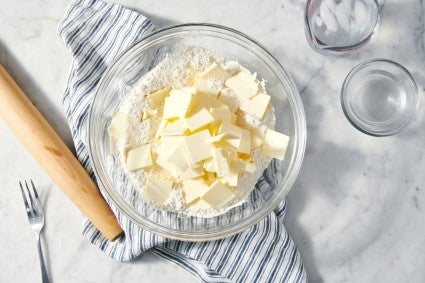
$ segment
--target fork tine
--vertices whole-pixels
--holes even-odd
[[[19,181],[19,184],[21,191],[24,202],[27,212],[30,210],[29,204],[28,203],[27,198],[22,185],[21,181]]]
[[[36,199],[38,200],[39,198],[36,188],[31,178],[30,180],[33,190],[34,194]]]
[[[36,206],[31,193],[27,182],[25,179],[25,186],[29,197],[30,207],[33,214],[35,214],[37,210],[36,207]]]

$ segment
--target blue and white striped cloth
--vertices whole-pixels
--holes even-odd
[[[202,282],[306,282],[307,278],[301,259],[296,247],[283,226],[286,204],[282,203],[279,208],[259,223],[242,233],[225,239],[207,242],[183,242],[164,238],[151,233],[135,225],[118,211],[112,204],[111,206],[125,232],[125,237],[115,242],[109,242],[87,219],[83,219],[83,234],[93,244],[118,261],[127,261],[135,258],[147,250],[186,269]],[[141,38],[143,34],[151,32],[154,27],[152,22],[139,13],[117,5],[95,0],[77,0],[69,8],[59,26],[59,33],[72,55],[73,61],[63,101],[64,110],[72,132],[78,158],[90,174],[94,178],[86,146],[87,126],[89,107],[96,87],[103,73],[114,58],[133,42]]]

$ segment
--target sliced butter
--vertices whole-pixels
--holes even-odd
[[[184,138],[184,144],[187,155],[192,165],[207,158],[211,156],[210,145],[205,141],[211,137],[211,136],[208,130],[203,130],[199,132],[185,137]]]
[[[216,64],[213,64],[213,65],[200,74],[199,77],[202,78],[206,80],[211,79],[219,80],[223,82],[230,78],[232,75],[232,74],[226,71]]]
[[[258,84],[253,77],[253,76],[243,71],[241,71],[237,73],[237,74],[226,80],[225,85],[226,86],[234,90],[236,94],[245,99],[248,99],[256,95],[258,91]]]
[[[147,178],[145,185],[144,192],[144,196],[148,199],[159,202],[166,203],[169,198],[171,193],[172,187],[172,182],[170,181],[166,181],[149,178]]]
[[[188,128],[193,132],[213,122],[214,122],[214,118],[209,112],[206,108],[201,108],[201,109],[188,118],[185,119]]]
[[[261,119],[262,119],[270,101],[270,96],[263,93],[260,93],[250,99],[242,101],[239,109],[245,112],[255,116]]]
[[[209,188],[204,179],[202,178],[194,178],[196,179],[192,179],[184,180],[182,183],[183,196],[185,200],[186,204],[189,204],[204,194]]]
[[[151,149],[149,144],[145,144],[129,150],[127,153],[126,163],[128,171],[133,171],[141,169],[152,165],[152,158]]]
[[[192,93],[173,89],[170,93],[170,96],[166,97],[165,99],[163,115],[163,119],[181,118],[185,118],[187,113],[191,107],[194,95]]]
[[[165,127],[162,130],[160,134],[162,136],[173,136],[184,135],[188,128],[188,126],[184,120],[180,119],[177,120],[172,122],[167,123]]]
[[[232,123],[233,116],[234,114],[229,111],[231,110],[224,108],[213,108],[209,111],[211,112],[211,116],[213,117],[215,121],[219,121],[223,122]]]
[[[222,148],[212,148],[212,154],[214,167],[218,176],[219,177],[223,177],[231,172],[230,171],[230,170],[228,161]]]
[[[242,129],[242,132],[238,149],[238,153],[239,152],[247,154],[250,154],[251,150],[251,135],[250,131],[246,129]]]
[[[229,174],[221,178],[220,177],[220,181],[224,184],[225,184],[231,187],[236,187],[238,184],[239,175],[238,172],[230,172]]]
[[[183,173],[182,178],[183,180],[196,178],[204,175],[204,171],[203,168],[199,167],[200,168],[189,168]]]
[[[119,112],[113,112],[112,117],[109,129],[109,133],[115,137],[119,139],[124,139],[125,137],[128,125],[128,121],[129,117]]]
[[[209,189],[201,196],[202,199],[212,206],[216,208],[218,208],[222,207],[228,203],[229,201],[233,199],[235,195],[222,183],[218,180],[216,181],[210,185]]]
[[[256,168],[255,164],[241,159],[234,159],[230,161],[230,167],[233,173],[234,172],[242,172],[246,171],[251,173],[255,172]]]
[[[208,80],[200,78],[195,82],[194,88],[195,86],[199,92],[205,94],[210,95],[214,97],[217,97],[220,91],[212,89],[208,84]]]
[[[274,158],[281,160],[285,159],[284,158],[289,141],[289,137],[281,133],[268,129],[265,136],[264,143],[262,146],[262,151],[265,155],[269,157]]]

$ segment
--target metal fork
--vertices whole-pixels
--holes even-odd
[[[48,278],[44,260],[42,250],[40,239],[40,233],[44,226],[44,215],[43,208],[41,203],[35,186],[32,180],[30,179],[32,190],[32,194],[27,182],[25,180],[25,189],[21,181],[19,184],[21,190],[27,213],[30,226],[34,230],[38,246],[39,257],[41,269],[43,283],[50,283]],[[26,190],[27,194],[23,191]]]

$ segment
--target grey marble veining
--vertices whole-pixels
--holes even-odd
[[[417,81],[422,96],[425,84],[425,69],[424,4],[420,0],[396,1],[382,1],[382,25],[370,43],[357,52],[342,57],[321,55],[311,49],[304,38],[303,15],[304,1],[222,1],[173,1],[129,0],[119,2],[145,13],[159,26],[189,22],[209,22],[230,26],[255,38],[271,50],[292,75],[300,91],[307,115],[308,137],[306,154],[299,178],[288,196],[288,212],[286,216],[286,226],[299,248],[311,282],[425,282],[425,230],[424,226],[425,206],[425,119],[423,98],[413,123],[405,131],[396,136],[381,138],[367,136],[354,129],[345,118],[340,107],[339,92],[345,76],[353,66],[368,58],[383,57],[397,61],[410,70]],[[148,254],[131,263],[117,263],[105,256],[80,236],[80,215],[38,166],[2,121],[0,121],[0,178],[2,185],[0,192],[1,241],[0,282],[31,282],[40,275],[34,238],[28,226],[17,184],[17,180],[32,177],[41,188],[46,208],[47,222],[44,239],[47,243],[46,252],[51,276],[55,282],[148,282],[154,279],[158,282],[193,282],[193,278],[182,269]],[[60,104],[70,64],[70,56],[57,35],[57,25],[68,5],[66,1],[21,1],[3,0],[0,9],[0,63],[4,65],[69,146],[73,145]]]

